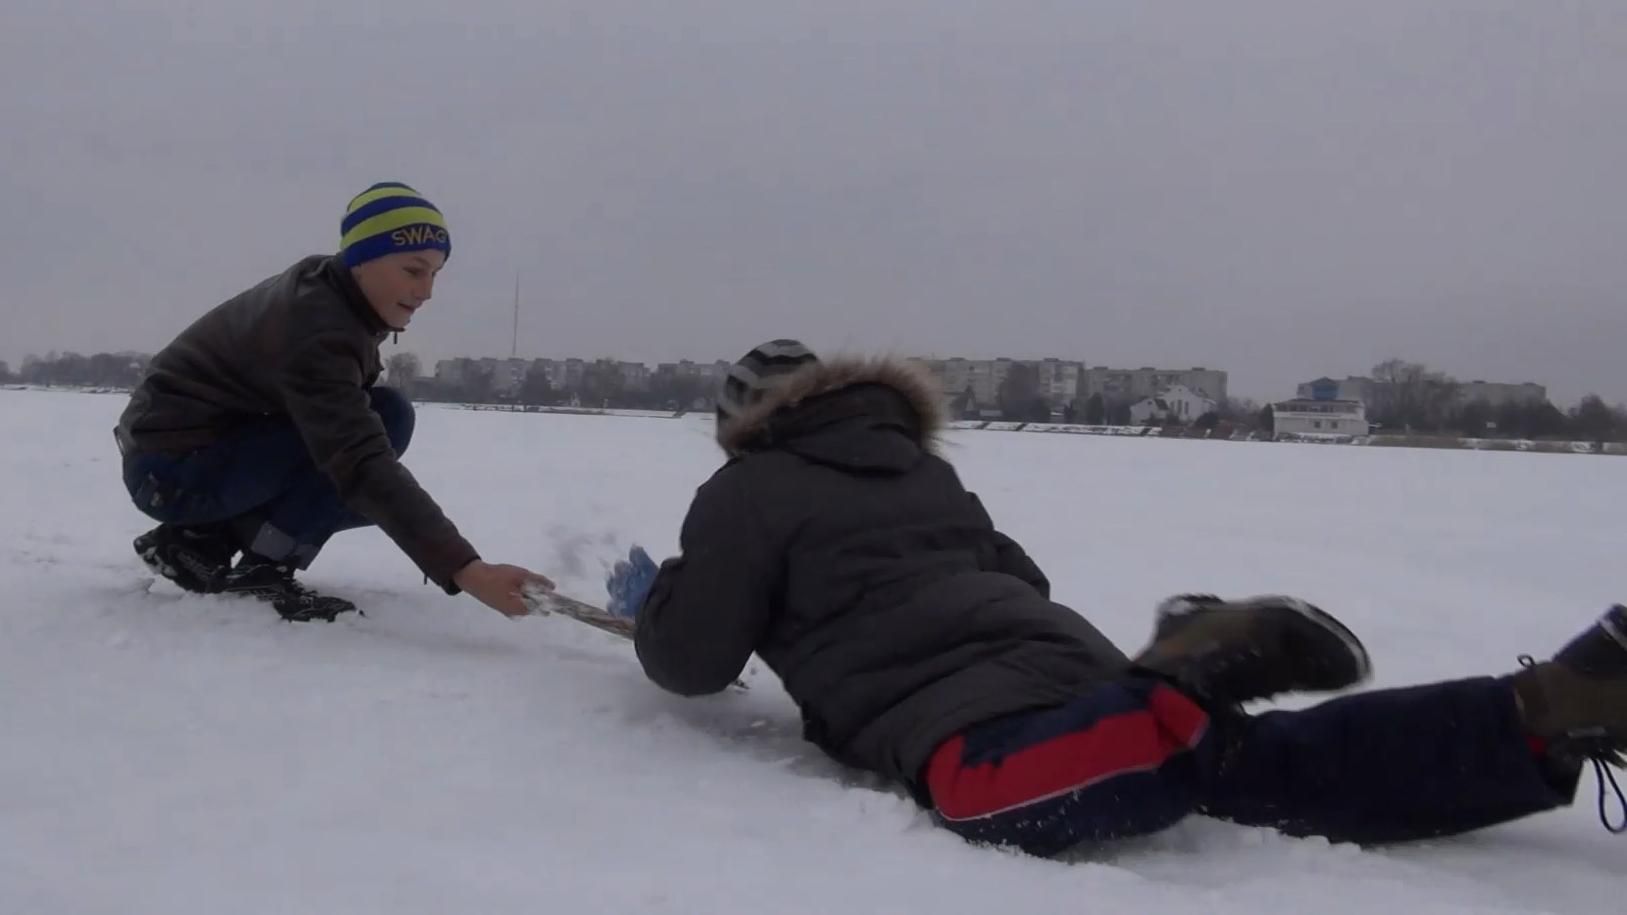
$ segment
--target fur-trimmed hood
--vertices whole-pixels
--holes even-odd
[[[774,432],[786,419],[795,425],[795,417],[782,414],[845,389],[874,386],[895,392],[902,404],[912,421],[908,423],[914,444],[923,451],[934,452],[946,419],[942,395],[936,379],[922,366],[896,358],[837,357],[808,365],[791,374],[764,394],[763,398],[734,417],[720,417],[716,434],[719,445],[731,456],[773,444],[779,436]]]

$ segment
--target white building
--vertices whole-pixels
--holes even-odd
[[[1363,403],[1358,400],[1314,399],[1297,399],[1273,404],[1273,436],[1296,435],[1356,436],[1368,434],[1370,430]]]
[[[1168,419],[1176,419],[1184,423],[1189,423],[1216,409],[1216,401],[1183,385],[1176,385],[1168,388],[1156,396],[1147,398],[1132,404],[1130,408],[1131,425],[1143,425]]]

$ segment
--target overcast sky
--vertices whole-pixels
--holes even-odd
[[[1281,398],[1315,375],[1361,373],[1389,355],[1423,361],[1466,379],[1543,381],[1562,406],[1591,390],[1627,401],[1627,2],[1544,0],[1192,0],[1008,0],[462,1],[4,0],[0,19],[0,359],[49,350],[157,349],[200,312],[304,254],[334,250],[346,199],[376,180],[406,180],[444,209],[455,248],[433,301],[398,345],[426,357],[508,354],[515,273],[523,293],[522,356],[732,359],[761,339],[796,335],[816,348],[1015,358],[1055,356],[1117,366],[1202,365],[1230,370],[1234,395]]]

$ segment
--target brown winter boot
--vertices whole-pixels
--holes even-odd
[[[1598,785],[1600,817],[1607,830],[1614,833],[1627,832],[1627,798],[1605,766],[1627,767],[1627,652],[1627,607],[1617,604],[1600,617],[1595,624],[1569,642],[1547,662],[1534,663],[1528,656],[1520,659],[1527,668],[1511,677],[1527,731],[1546,742],[1546,758],[1554,767],[1574,773],[1585,762],[1592,761]],[[1606,781],[1611,785],[1624,811],[1622,821],[1616,825],[1606,813]]]
[[[1197,699],[1232,706],[1290,691],[1334,691],[1360,683],[1371,675],[1370,659],[1364,646],[1350,630],[1324,611],[1296,598],[1277,595],[1253,597],[1233,602],[1210,595],[1179,595],[1160,603],[1153,641],[1132,661],[1136,666],[1169,679]]]

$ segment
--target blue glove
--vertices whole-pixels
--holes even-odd
[[[610,598],[606,609],[613,615],[628,618],[634,618],[652,586],[658,570],[657,566],[643,548],[635,545],[629,552],[628,559],[616,562],[606,581],[607,592]]]

